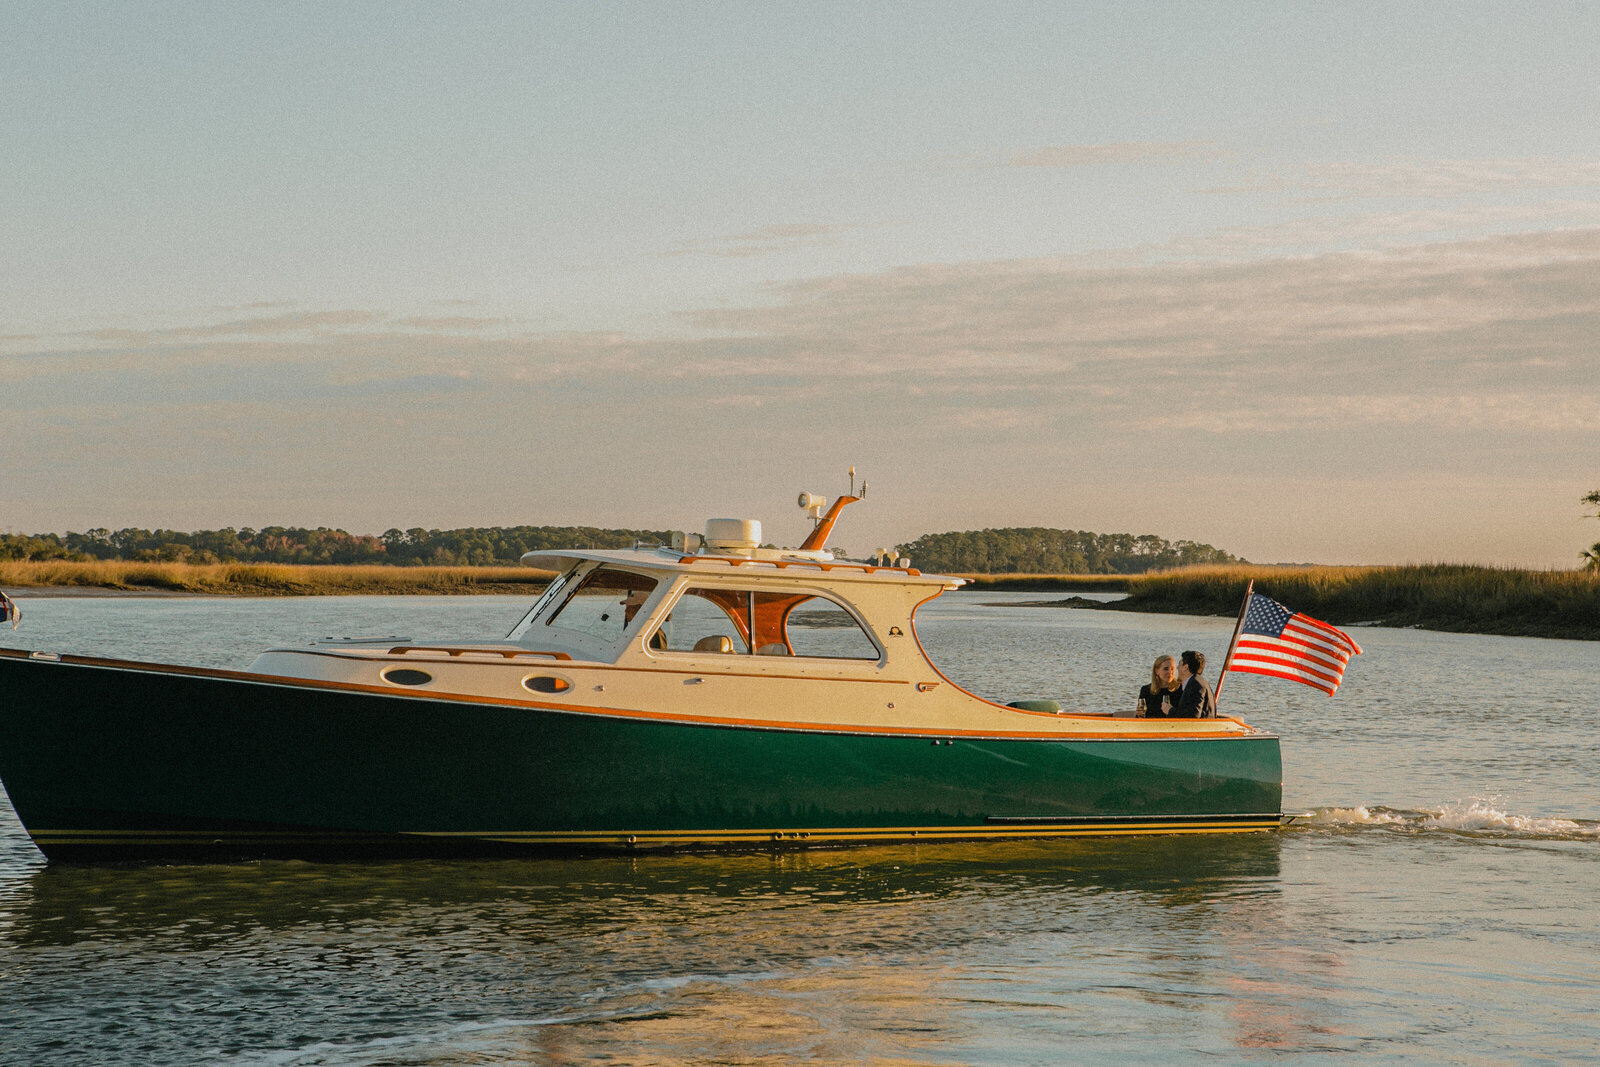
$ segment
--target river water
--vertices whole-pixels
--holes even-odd
[[[437,1064],[1024,1064],[1321,1059],[1352,1054],[1393,1063],[1591,1062],[1600,1052],[1600,802],[1593,681],[1599,648],[1591,643],[1359,628],[1362,647],[1337,698],[1275,679],[1236,675],[1225,683],[1222,708],[1283,736],[1286,811],[1311,812],[1304,825],[1274,833],[981,845],[927,845],[787,854],[331,864],[275,863],[117,868],[46,867],[6,805],[0,805],[0,1063]],[[427,640],[504,635],[525,605],[513,598],[24,599],[23,628],[0,630],[0,646],[243,668],[261,647],[325,635],[384,634]],[[1219,662],[1233,621],[1002,605],[1038,594],[951,594],[922,609],[918,633],[952,679],[990,698],[1054,697],[1073,707],[1128,706],[1156,654],[1195,647]]]

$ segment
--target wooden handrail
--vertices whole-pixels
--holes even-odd
[[[488,649],[474,648],[453,648],[441,646],[416,646],[406,645],[389,648],[390,655],[400,655],[415,652],[424,652],[443,653],[451,657],[457,657],[468,654],[498,655],[508,660],[523,656],[538,656],[570,661],[573,657],[566,653],[550,651]]]
[[[738,557],[685,555],[678,559],[678,564],[693,564],[724,563],[736,567],[748,564],[770,566],[779,569],[791,567],[811,567],[825,572],[835,569],[850,569],[872,574],[882,571],[891,571],[912,576],[921,576],[920,570],[913,568],[902,568],[850,562],[827,562],[804,560],[778,560]]]

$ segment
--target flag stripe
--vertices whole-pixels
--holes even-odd
[[[1325,637],[1350,650],[1355,654],[1359,654],[1361,650],[1357,644],[1349,635],[1335,627],[1312,618],[1303,614],[1296,613],[1290,620],[1289,626],[1302,626],[1318,632]]]
[[[1337,684],[1331,686],[1323,682],[1310,679],[1298,673],[1251,667],[1236,667],[1232,669],[1241,673],[1251,673],[1276,677],[1299,682],[1316,688],[1332,696],[1338,688]]]
[[[1354,651],[1349,643],[1337,641],[1322,631],[1301,626],[1292,619],[1283,629],[1282,634],[1285,638],[1299,641],[1351,655]]]
[[[1303,616],[1296,615],[1285,625],[1285,633],[1292,632],[1297,636],[1309,641],[1326,644],[1346,651],[1353,654],[1360,654],[1360,649],[1352,640],[1329,627],[1307,627],[1301,624],[1307,619]]]

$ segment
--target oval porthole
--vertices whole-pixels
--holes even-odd
[[[408,686],[417,686],[429,684],[433,679],[432,675],[424,671],[407,668],[395,668],[383,672],[382,677],[387,681],[393,684]]]
[[[523,680],[523,686],[533,692],[550,694],[563,692],[571,688],[571,683],[563,678],[551,676],[531,676]]]

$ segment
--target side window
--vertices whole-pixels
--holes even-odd
[[[740,626],[735,623],[737,609],[744,603],[746,594],[722,590],[710,590],[691,587],[679,598],[657,634],[665,645],[651,644],[676,652],[705,651],[717,652],[748,653],[749,649]]]
[[[640,607],[658,585],[655,579],[624,571],[601,568],[591,572],[553,615],[547,620],[546,624],[608,640],[619,639],[634,621]]]
[[[722,588],[690,587],[680,598],[651,644],[675,652],[723,652],[741,654],[877,660],[880,649],[851,614],[832,599],[808,593],[784,593]]]
[[[787,638],[795,656],[876,660],[881,655],[878,648],[852,615],[837,603],[822,597],[813,597],[794,606],[788,615]]]

